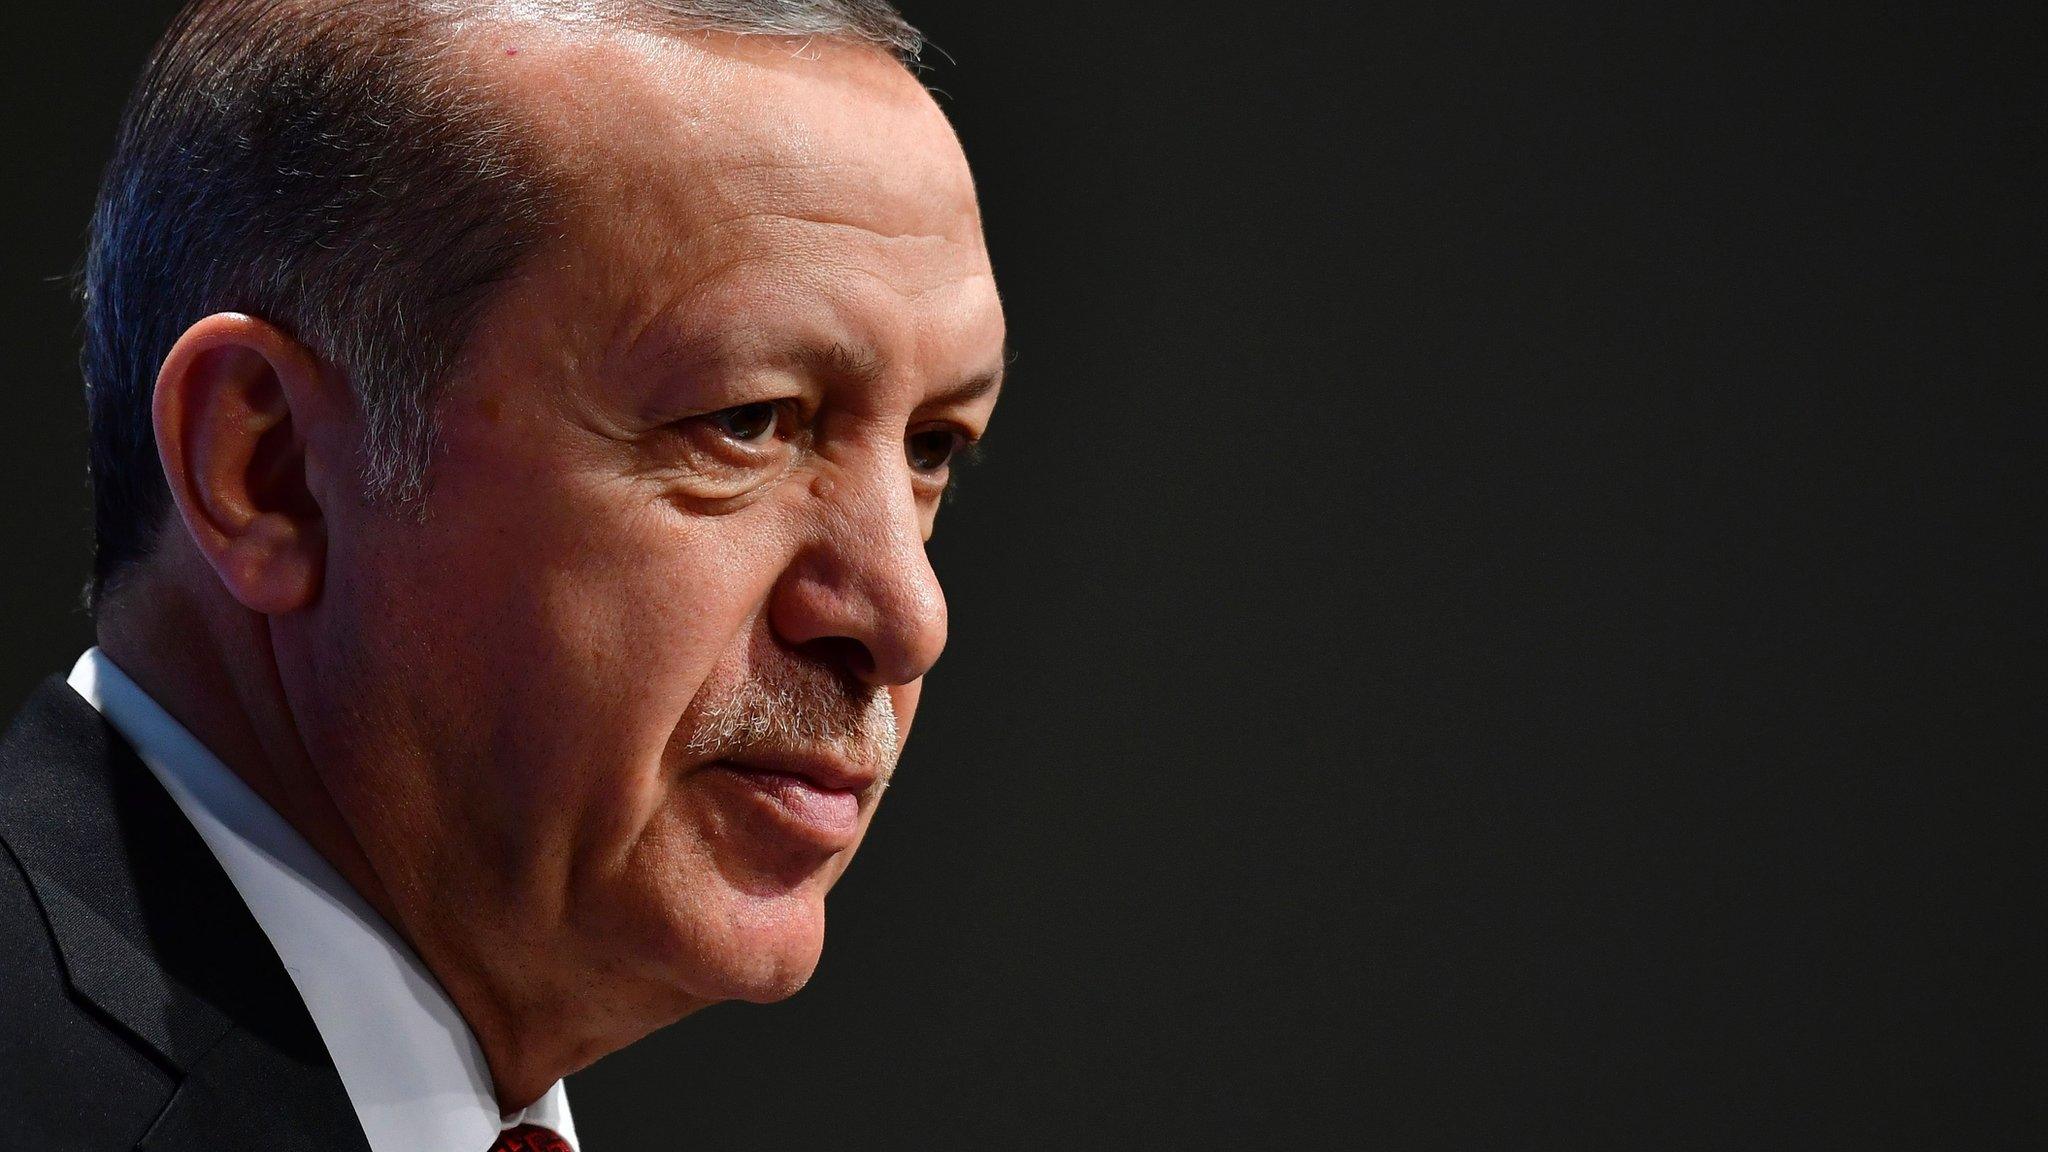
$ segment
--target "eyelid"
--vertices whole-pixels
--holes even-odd
[[[757,404],[794,405],[798,410],[806,407],[809,399],[776,382],[765,381],[751,387],[721,386],[706,389],[707,394],[685,401],[680,397],[665,397],[647,411],[648,423],[677,424]]]
[[[912,438],[934,432],[950,432],[957,441],[955,455],[978,444],[979,437],[970,429],[956,422],[948,421],[933,421],[908,428],[905,433],[906,447]]]
[[[707,513],[735,510],[790,473],[807,454],[811,429],[803,417],[801,400],[785,396],[747,400],[670,418],[660,426],[658,468],[676,497]],[[752,440],[738,438],[722,426],[722,417],[763,404],[773,408],[775,424],[768,433]]]
[[[809,423],[801,397],[777,397],[744,401],[696,413],[671,422],[674,426],[709,425],[716,428],[717,418],[744,409],[762,405],[771,405],[775,410],[775,428],[771,440],[776,441],[788,441],[809,430]],[[741,447],[756,447],[767,444],[769,440],[746,441],[728,437],[728,441]]]
[[[978,444],[983,435],[965,422],[957,419],[935,418],[912,424],[905,432],[906,437],[932,431],[946,430],[955,432],[960,438],[963,445],[973,445]]]
[[[947,431],[954,434],[956,444],[943,463],[930,471],[920,470],[913,463],[911,470],[913,484],[933,491],[936,495],[949,496],[953,490],[956,469],[973,466],[981,457],[980,437],[970,430],[955,424],[941,422],[913,429],[906,436],[906,455],[908,451],[908,437],[931,431]]]

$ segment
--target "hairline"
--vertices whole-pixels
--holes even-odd
[[[547,0],[540,5],[504,0],[485,11],[465,13],[461,29],[469,43],[444,45],[449,54],[464,58],[448,75],[479,81],[479,90],[534,156],[542,188],[555,212],[507,269],[505,275],[480,296],[460,341],[451,347],[448,369],[429,391],[425,420],[438,433],[440,408],[471,370],[492,309],[506,302],[519,280],[563,247],[587,239],[601,205],[593,198],[601,193],[585,164],[595,149],[551,149],[553,134],[562,129],[534,105],[544,97],[503,74],[504,46],[488,44],[490,35],[534,31],[569,46],[570,51],[637,38],[664,51],[685,51],[724,58],[746,66],[773,65],[749,49],[756,43],[772,41],[798,45],[824,41],[851,51],[871,52],[889,59],[914,80],[913,62],[884,43],[853,35],[773,33],[709,26],[679,27],[651,22],[603,25],[591,20],[568,28],[525,13],[501,17],[497,10],[555,6]],[[424,482],[418,491],[386,503],[408,508],[422,521],[430,514],[425,502],[432,485],[432,456],[422,462]],[[464,67],[480,70],[465,76]],[[364,491],[375,502],[377,493]]]
[[[493,176],[478,176],[477,192],[491,201],[520,196],[540,210],[535,218],[506,220],[501,272],[475,284],[470,306],[451,316],[449,340],[437,342],[438,370],[401,377],[371,348],[392,334],[384,318],[348,319],[347,301],[324,282],[313,292],[285,296],[257,311],[267,319],[306,319],[291,336],[345,372],[362,420],[356,481],[364,500],[425,517],[433,465],[439,453],[442,403],[470,363],[483,318],[516,280],[565,239],[583,211],[587,175],[576,162],[577,152],[550,140],[544,107],[492,65],[492,37],[543,35],[567,41],[643,38],[717,53],[716,41],[772,40],[800,45],[819,42],[881,52],[914,76],[921,36],[896,13],[828,6],[750,12],[734,0],[672,6],[662,0],[497,0],[482,5],[435,0],[384,4],[371,0],[370,10],[414,12],[425,19],[405,69],[416,84],[463,90],[502,137],[477,162],[524,161],[530,186],[523,192]],[[129,443],[135,421],[146,423],[153,377],[142,381],[131,368],[112,379],[89,373],[88,384],[127,395],[106,431],[94,406],[93,457],[117,461],[119,557],[108,568],[97,557],[87,603],[112,595],[156,558],[177,511],[157,475],[155,505],[133,503],[131,482],[149,488],[151,477],[120,481],[118,475],[143,466],[132,450],[103,446]],[[213,263],[229,267],[205,281],[207,295],[260,293],[265,251],[244,238],[233,247],[214,249]],[[121,357],[151,349],[148,322],[115,315],[97,320],[88,309],[88,341]],[[108,175],[124,195],[135,178],[160,172],[160,155],[148,149],[131,158],[123,147]],[[120,260],[145,260],[145,279],[189,266],[190,253],[167,265],[152,254],[124,247]],[[157,77],[133,99],[193,101]],[[435,307],[422,288],[389,296],[390,305],[416,311]],[[109,224],[118,239],[138,225],[129,206]],[[318,9],[283,0],[271,12],[295,16]],[[178,59],[203,62],[190,44],[180,44]],[[126,291],[135,273],[117,273],[112,286]],[[185,131],[217,132],[201,118]],[[775,28],[773,20],[793,15],[799,24]],[[175,211],[191,212],[190,201],[172,201]],[[247,196],[248,189],[227,185],[227,195]],[[96,208],[93,247],[102,241]],[[203,305],[185,327],[209,313]],[[434,281],[434,291],[460,285]]]

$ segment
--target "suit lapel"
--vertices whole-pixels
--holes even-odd
[[[22,864],[45,917],[72,991],[128,1033],[134,1042],[183,1079],[142,1147],[170,1152],[243,1148],[361,1150],[369,1148],[327,1051],[275,952],[203,841],[140,760],[103,718],[59,678],[39,686],[0,743],[0,836]]]

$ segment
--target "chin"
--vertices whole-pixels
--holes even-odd
[[[825,945],[826,898],[853,854],[853,844],[832,852],[800,843],[748,819],[686,819],[643,841],[653,849],[647,859],[658,862],[641,875],[652,886],[642,889],[637,929],[626,938],[641,941],[641,975],[698,1005],[734,1001],[762,1004],[783,1000],[802,990],[813,977]],[[709,809],[721,817],[725,808]]]
[[[733,1000],[761,1004],[783,1000],[803,989],[813,976],[823,951],[825,922],[822,893],[798,891],[769,895],[729,890],[718,903],[725,905],[706,922],[701,917],[682,931],[683,982],[705,1001]]]

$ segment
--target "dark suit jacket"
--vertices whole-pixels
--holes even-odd
[[[0,1148],[91,1152],[116,1149],[368,1152],[367,1143],[326,1049],[278,957],[195,830],[122,737],[59,678],[42,683],[0,740],[0,1119]]]

